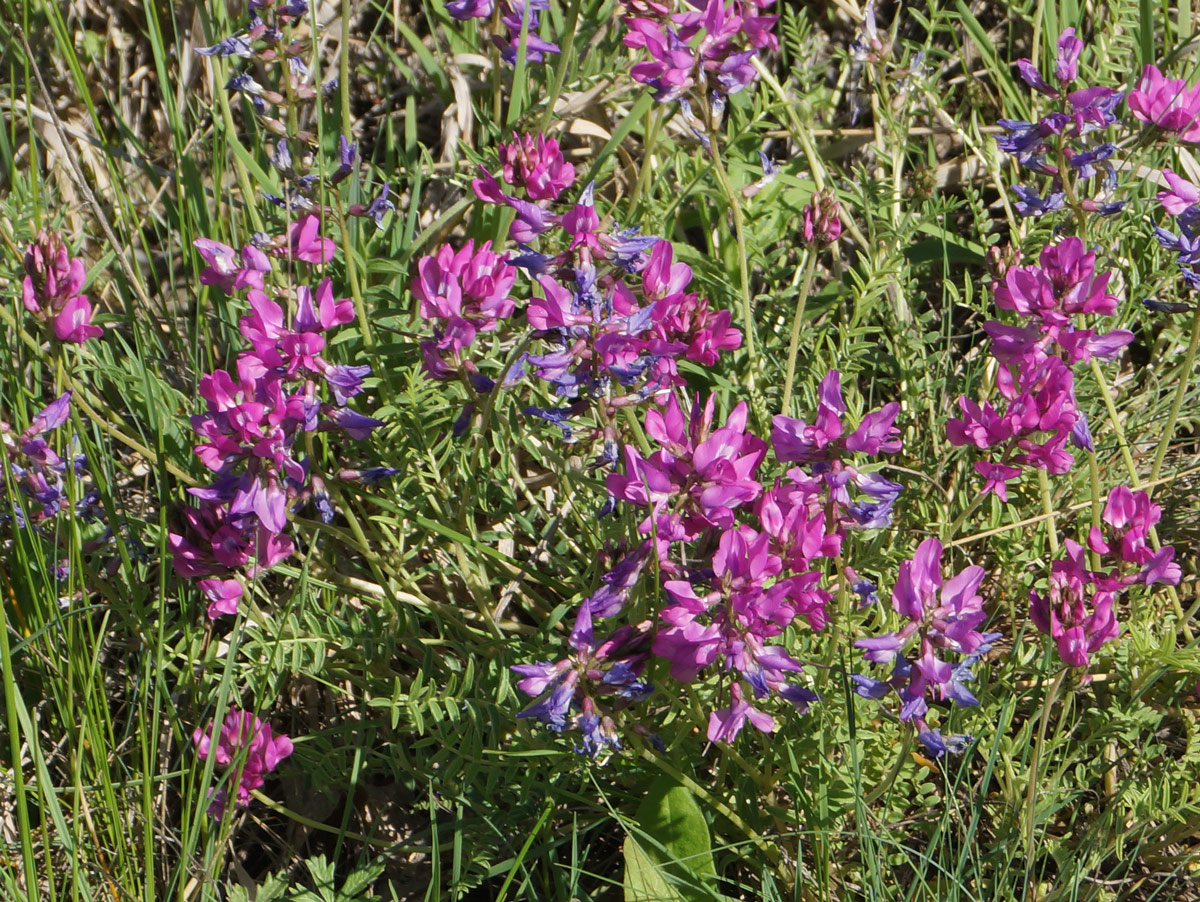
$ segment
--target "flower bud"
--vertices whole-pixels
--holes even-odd
[[[1002,247],[997,244],[989,247],[986,254],[985,263],[988,272],[998,281],[1003,280],[1008,270],[1012,267],[1019,265],[1022,259],[1022,252],[1011,244],[1007,244]]]
[[[840,205],[834,193],[830,190],[814,192],[811,202],[804,210],[803,236],[806,243],[815,247],[823,247],[835,243],[840,236],[842,229],[840,217]]]

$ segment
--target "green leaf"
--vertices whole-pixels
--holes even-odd
[[[624,847],[626,867],[625,884],[625,902],[688,902],[720,898],[711,887],[716,876],[708,826],[700,806],[690,791],[666,775],[655,780],[638,810],[636,821],[637,836],[628,835]]]
[[[623,846],[626,867],[625,876],[625,902],[686,902],[687,898],[680,889],[667,882],[663,874],[664,869],[641,847],[633,836],[628,835]]]

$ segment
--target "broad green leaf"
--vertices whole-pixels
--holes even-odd
[[[626,864],[625,893],[627,902],[659,902],[663,900],[709,900],[717,897],[711,886],[716,876],[708,826],[699,804],[688,789],[664,775],[655,780],[638,810],[636,818],[636,836],[628,836],[624,847]]]
[[[653,859],[647,851],[643,850],[635,838],[631,835],[626,838],[623,848],[626,868],[625,875],[625,902],[686,902],[688,897],[684,895],[681,889],[671,885],[664,877],[665,868]]]

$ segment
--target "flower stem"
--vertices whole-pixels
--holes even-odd
[[[718,148],[718,137],[714,134],[710,145],[713,168],[729,206],[733,217],[739,271],[744,324],[747,352],[750,362],[754,363],[757,357],[756,342],[749,274],[748,256],[745,235],[744,217],[739,198],[730,181]]]
[[[1057,532],[1056,512],[1052,496],[1047,472],[1043,469],[1038,469],[1038,476],[1039,492],[1042,500],[1043,512],[1047,519],[1047,536],[1050,549],[1053,554],[1057,554],[1059,547]]]
[[[1057,675],[1045,698],[1042,706],[1041,721],[1030,767],[1026,795],[1026,819],[1025,840],[1026,854],[1030,869],[1032,866],[1032,854],[1036,824],[1036,803],[1038,771],[1044,751],[1045,739],[1051,710],[1054,706],[1069,669],[1064,667]]]
[[[781,407],[781,412],[786,416],[790,416],[790,408],[799,340],[807,299],[811,290],[817,258],[816,249],[810,248],[806,253],[803,276],[797,300],[791,331]]]

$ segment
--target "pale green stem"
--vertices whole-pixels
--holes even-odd
[[[1051,710],[1055,703],[1069,669],[1064,667],[1055,678],[1043,703],[1039,731],[1030,766],[1026,796],[1026,826],[1025,835],[1026,855],[1032,867],[1032,854],[1036,824],[1036,803],[1038,772],[1044,751],[1045,739]]]
[[[1047,472],[1043,469],[1038,469],[1038,476],[1039,492],[1042,500],[1043,512],[1047,520],[1047,536],[1050,549],[1053,554],[1057,554],[1059,547],[1057,532],[1056,513],[1054,504],[1051,494],[1050,486]]]
[[[1119,417],[1112,394],[1097,359],[1093,357],[1090,361],[1090,367],[1099,389],[1123,459],[1131,480],[1131,488],[1136,489],[1140,487],[1141,481],[1126,439],[1123,426]]]
[[[756,359],[755,323],[753,315],[747,248],[746,243],[744,217],[739,198],[734,190],[722,161],[718,146],[718,138],[714,133],[711,143],[711,156],[714,171],[730,206],[733,217],[741,288],[741,294],[747,353],[752,365]]]
[[[803,275],[792,324],[781,407],[782,414],[790,417],[790,404],[795,376],[795,370],[800,334],[807,300],[811,290],[818,255],[815,248],[808,248]]]
[[[1097,456],[1094,450],[1088,450],[1090,492],[1091,496],[1091,524],[1093,528],[1100,529],[1102,520],[1103,494]],[[1093,569],[1100,570],[1099,558],[1097,552],[1092,552],[1093,564]]]

